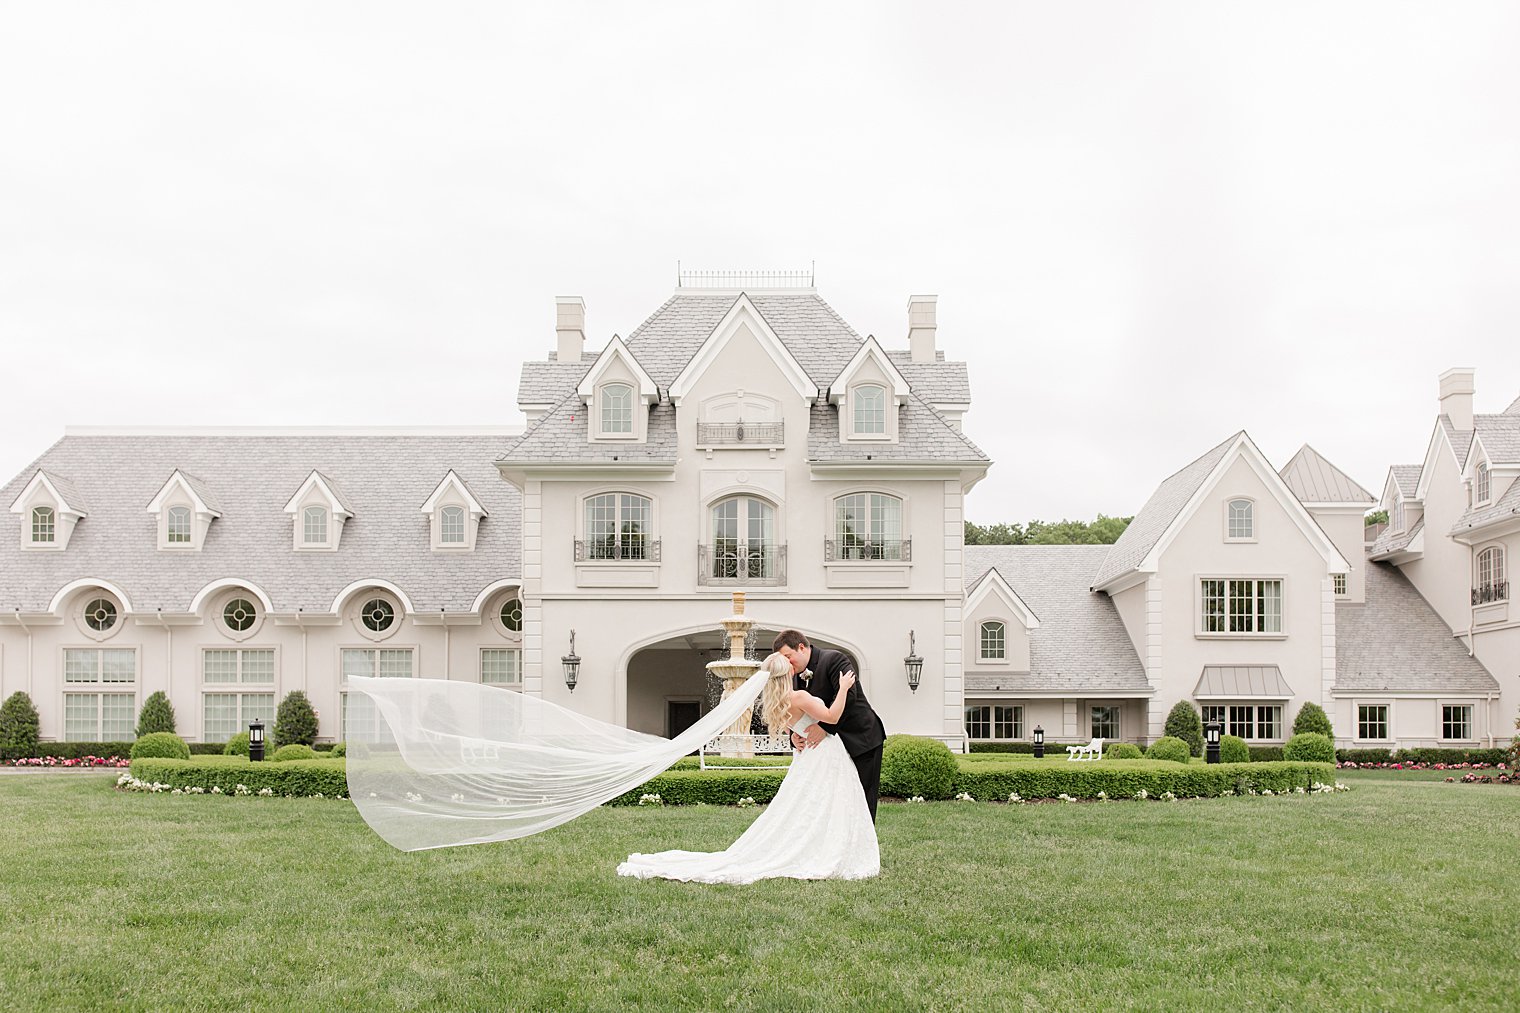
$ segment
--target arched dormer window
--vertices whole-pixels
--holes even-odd
[[[1474,504],[1479,505],[1488,503],[1491,493],[1491,483],[1489,469],[1486,463],[1479,462],[1476,467],[1474,482]]]
[[[858,435],[884,434],[886,421],[885,391],[883,387],[872,384],[856,387],[852,398],[853,432]]]
[[[172,545],[179,544],[189,545],[192,540],[191,513],[190,508],[183,506],[173,506],[167,510],[167,542]]]
[[[1403,532],[1405,529],[1405,512],[1404,503],[1401,498],[1395,503],[1391,516],[1391,527],[1394,532]]]
[[[602,387],[599,392],[599,409],[600,429],[601,435],[633,435],[633,391],[631,386],[621,383],[611,383]]]
[[[440,541],[444,544],[464,544],[466,540],[465,515],[463,508],[458,506],[444,506],[440,512]]]
[[[1254,540],[1254,504],[1250,499],[1231,499],[1227,506],[1227,540],[1234,541]]]
[[[31,524],[31,541],[35,544],[53,544],[56,538],[55,521],[55,513],[52,507],[40,506],[32,509]]]
[[[990,661],[997,661],[1006,660],[1006,625],[1001,621],[992,620],[983,622],[980,627],[980,649],[979,656],[981,660]]]
[[[834,544],[828,558],[842,560],[907,560],[911,558],[910,543],[902,537],[903,501],[895,496],[878,493],[856,493],[836,498],[835,505]]]
[[[322,506],[308,506],[303,511],[303,543],[307,545],[326,545],[328,538],[328,511]]]
[[[1477,581],[1472,593],[1472,605],[1508,600],[1508,583],[1506,577],[1505,549],[1500,546],[1491,546],[1478,553],[1476,563]]]

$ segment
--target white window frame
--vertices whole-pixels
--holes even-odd
[[[963,726],[967,738],[976,741],[1019,741],[1025,739],[1024,704],[996,702],[983,703],[971,702],[963,706]],[[985,734],[977,734],[973,729],[973,721],[977,729],[985,729]]]
[[[1123,706],[1119,703],[1095,703],[1089,702],[1088,708],[1089,714],[1089,729],[1091,733],[1090,738],[1102,738],[1108,741],[1118,741],[1122,735]],[[1104,726],[1111,726],[1111,731],[1099,732],[1100,719],[1097,712],[1101,710],[1109,712],[1108,720],[1101,722]]]
[[[351,644],[338,646],[337,662],[339,697],[339,723],[336,736],[340,741],[346,737],[347,715],[349,705],[348,674],[345,662],[348,652],[359,652],[373,655],[369,674],[374,677],[417,678],[420,650],[414,645],[396,647]],[[409,670],[406,675],[385,675],[380,662],[386,654],[403,653],[409,655]],[[374,704],[366,699],[366,707],[373,708]]]
[[[580,522],[582,529],[582,543],[585,547],[583,563],[593,563],[599,566],[620,563],[649,564],[653,562],[652,544],[655,540],[655,497],[636,492],[620,490],[605,490],[586,495],[581,501]],[[600,532],[608,515],[600,514],[594,520],[592,514],[594,504],[598,510],[606,509],[599,501],[611,499],[611,531],[606,534],[593,534],[593,528]],[[593,544],[608,539],[605,544],[613,553],[606,556],[594,555]],[[644,527],[640,534],[624,535],[624,526],[642,521]],[[642,550],[640,555],[629,555],[626,549],[637,544]],[[642,502],[642,510],[633,509]]]
[[[439,507],[439,542],[441,546],[464,547],[468,543],[467,518],[467,510],[462,506],[451,504]]]
[[[201,698],[201,741],[206,742],[226,742],[234,735],[246,730],[250,722],[256,718],[263,721],[271,731],[277,715],[276,692],[272,685],[264,689],[246,689],[228,688],[231,684],[216,684],[215,688],[202,689]],[[210,723],[211,697],[231,697],[237,712],[231,730],[224,735],[221,729],[213,730]]]
[[[1353,702],[1354,711],[1353,716],[1355,741],[1385,743],[1394,741],[1394,709],[1391,701],[1369,700],[1357,700]],[[1382,720],[1384,735],[1380,737],[1371,735],[1364,735],[1364,722],[1362,713],[1364,709],[1381,708],[1383,712]]]
[[[1491,498],[1491,474],[1486,462],[1478,462],[1475,469],[1474,486],[1474,507],[1488,504]]]
[[[36,505],[31,508],[30,515],[31,519],[30,544],[41,546],[54,546],[58,544],[57,533],[58,512],[55,507],[47,505]],[[45,532],[46,537],[38,537]],[[45,513],[46,517],[41,516]]]
[[[482,685],[491,685],[521,689],[523,673],[522,651],[521,647],[509,647],[491,646],[480,648],[477,668],[479,680]],[[487,663],[488,655],[492,658],[515,658],[515,679],[499,680],[487,680]]]
[[[1475,557],[1476,584],[1477,588],[1490,587],[1506,582],[1507,556],[1504,545],[1489,545],[1480,550]],[[1490,605],[1509,600],[1507,592],[1504,598],[1497,598],[1483,604]]]
[[[138,713],[137,699],[140,679],[141,655],[137,647],[104,647],[97,645],[68,645],[61,649],[60,661],[62,681],[59,697],[60,711],[63,716],[63,741],[77,742],[130,741],[136,738],[135,732]],[[104,700],[105,696],[130,698],[130,718],[126,734],[119,739],[104,738]],[[94,733],[88,736],[75,734],[70,731],[70,699],[81,700],[87,697],[94,698]],[[105,679],[105,656],[107,652],[132,656],[132,680]],[[68,660],[71,652],[87,652],[95,655],[94,679],[70,680]]]
[[[903,550],[906,505],[902,497],[877,491],[863,490],[837,496],[834,500],[834,519],[835,561],[903,561]],[[857,527],[847,539],[847,521],[854,521]]]
[[[978,661],[988,663],[1005,663],[1008,657],[1007,644],[1008,638],[1007,634],[1008,624],[1004,619],[988,619],[980,622],[978,628]],[[989,648],[993,649],[997,653],[989,653]]]
[[[1287,621],[1286,578],[1281,575],[1244,575],[1210,574],[1195,578],[1195,637],[1199,639],[1286,639],[1288,632]],[[1250,618],[1253,627],[1260,623],[1266,623],[1274,616],[1269,603],[1274,600],[1264,594],[1268,585],[1276,584],[1275,609],[1276,629],[1230,629],[1237,616]],[[1233,603],[1238,600],[1249,601],[1258,606],[1250,612],[1235,613]],[[1253,585],[1248,597],[1237,596],[1239,585],[1248,583]],[[1216,614],[1207,610],[1210,602],[1222,602],[1222,611]],[[1213,622],[1222,623],[1223,629],[1209,629]],[[1211,588],[1210,584],[1220,584],[1221,588]]]
[[[194,543],[194,512],[191,506],[180,504],[172,504],[165,507],[165,544],[170,547],[192,547]]]
[[[1278,702],[1244,699],[1235,700],[1212,701],[1200,705],[1202,721],[1206,724],[1212,721],[1219,722],[1223,734],[1233,735],[1253,744],[1285,742],[1284,703]],[[1275,727],[1276,735],[1261,735],[1263,727]],[[1276,712],[1264,715],[1263,711]]]
[[[850,431],[853,436],[866,439],[884,439],[889,437],[888,425],[890,418],[887,387],[877,382],[866,382],[853,387],[850,392]],[[873,398],[878,398],[880,402],[874,407],[867,399],[867,391],[875,391]],[[868,428],[862,425],[863,421],[872,426],[879,418],[880,428]]]
[[[711,548],[711,557],[706,562],[706,583],[711,586],[723,586],[750,581],[762,582],[767,587],[780,580],[785,568],[781,553],[786,542],[782,535],[782,518],[779,504],[761,495],[750,493],[740,493],[721,497],[707,506],[705,522],[708,529],[707,545]],[[722,575],[719,571],[719,509],[734,503],[733,536],[730,540],[735,553],[742,552],[743,565],[736,561],[736,576]],[[746,566],[753,570],[750,560],[760,559],[760,573],[747,572]],[[757,556],[756,543],[751,537],[757,526],[760,533]],[[760,508],[757,516],[754,508],[756,504]]]
[[[1400,533],[1405,530],[1405,524],[1406,520],[1404,503],[1401,498],[1395,501],[1391,517],[1391,525],[1393,532]]]
[[[1348,585],[1348,574],[1332,574],[1333,594],[1338,597],[1342,597],[1349,594]]]
[[[1257,541],[1254,511],[1255,501],[1247,497],[1232,497],[1225,502],[1225,541],[1235,543],[1252,543]],[[1243,507],[1243,512],[1236,511],[1238,506]]]
[[[1461,700],[1453,701],[1438,701],[1439,712],[1438,717],[1440,742],[1477,742],[1476,727],[1477,708],[1474,702]],[[1448,734],[1449,723],[1448,712],[1454,710],[1466,710],[1465,722],[1467,734],[1454,736]]]
[[[616,380],[601,385],[597,390],[597,432],[599,437],[609,439],[633,439],[637,436],[634,411],[635,388],[628,381]],[[613,393],[620,390],[624,393],[621,404],[613,402]]]
[[[325,548],[331,544],[330,537],[331,520],[330,511],[323,505],[307,505],[302,510],[302,540],[301,544],[303,548]],[[321,524],[318,537],[313,537],[314,522]]]

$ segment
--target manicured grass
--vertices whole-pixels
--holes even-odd
[[[1520,905],[1513,860],[1520,823],[1520,791],[1506,786],[1363,780],[1341,795],[1100,804],[884,803],[880,816],[884,874],[872,881],[717,887],[616,878],[614,866],[632,850],[723,848],[758,812],[722,807],[600,809],[569,825],[523,841],[407,855],[393,851],[366,829],[349,803],[331,800],[118,794],[111,775],[38,773],[0,778],[1,905],[9,928],[0,947],[0,1004],[9,1009],[948,1009],[1511,1009],[1514,1000],[1513,913]]]

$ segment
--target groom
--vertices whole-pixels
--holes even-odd
[[[873,822],[876,816],[885,732],[882,721],[866,700],[859,681],[847,693],[844,712],[837,724],[816,724],[809,726],[804,736],[793,735],[794,744],[798,749],[819,744],[827,732],[838,735],[855,764]],[[802,633],[792,628],[778,633],[771,648],[791,662],[795,688],[804,690],[831,705],[837,695],[840,675],[857,670],[853,661],[842,652],[812,647]]]

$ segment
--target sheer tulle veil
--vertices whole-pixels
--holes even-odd
[[[428,678],[350,678],[344,731],[347,744],[347,775],[350,794],[365,821],[386,841],[405,852],[529,836],[566,822],[638,786],[725,729],[754,704],[769,675],[762,667],[719,705],[673,740],[603,722],[541,699],[498,687]]]

